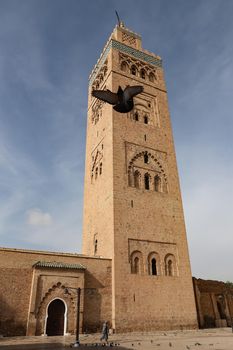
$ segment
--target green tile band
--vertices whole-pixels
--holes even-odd
[[[89,85],[91,85],[98,74],[105,61],[108,54],[111,48],[116,49],[120,51],[128,54],[134,57],[135,58],[142,60],[150,64],[158,67],[162,67],[162,60],[149,55],[143,52],[128,46],[117,41],[113,39],[112,39],[107,46],[104,52],[99,61],[95,67],[93,72],[89,81]]]
[[[149,55],[143,52],[133,48],[114,40],[112,40],[112,47],[117,49],[122,52],[127,53],[134,57],[138,59],[140,59],[150,64],[154,65],[158,67],[162,67],[162,60]]]
[[[73,269],[81,269],[83,270],[87,268],[82,265],[83,264],[70,264],[59,262],[51,262],[39,261],[33,265],[36,267],[40,267],[55,268]]]

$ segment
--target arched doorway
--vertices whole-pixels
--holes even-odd
[[[64,302],[60,299],[55,299],[49,304],[47,314],[46,332],[47,336],[65,335],[64,334],[64,330],[65,310],[65,306]]]
[[[217,301],[217,306],[220,318],[222,319],[226,319],[226,316],[224,307],[222,302],[221,301]]]

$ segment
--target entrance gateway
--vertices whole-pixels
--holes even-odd
[[[64,335],[65,321],[65,315],[66,307],[64,302],[60,299],[54,299],[48,306],[46,322],[46,335],[49,336],[53,336]]]

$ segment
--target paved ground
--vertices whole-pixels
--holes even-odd
[[[90,335],[81,335],[80,339],[82,346],[79,347],[80,350],[84,350],[104,349],[108,350],[112,349],[125,350],[131,349],[132,350],[196,350],[233,350],[233,334],[231,328],[223,328],[217,329],[191,331],[177,331],[165,332],[143,333],[117,334],[110,336],[109,340],[113,346],[109,346],[102,347],[99,343],[100,334]],[[67,349],[72,342],[74,342],[74,337],[67,336],[65,337],[26,337],[0,338],[0,350],[28,350]]]

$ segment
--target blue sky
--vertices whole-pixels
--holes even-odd
[[[108,0],[88,1],[78,0],[0,0],[0,246],[75,252],[81,252],[82,212],[88,76],[116,23],[115,8],[127,27],[142,35],[143,47],[159,55],[163,58],[182,192],[193,276],[204,278],[226,280],[233,280],[232,266],[233,226],[232,212],[233,202],[233,166],[232,162],[233,96],[233,2],[229,0],[173,0],[118,1]]]

